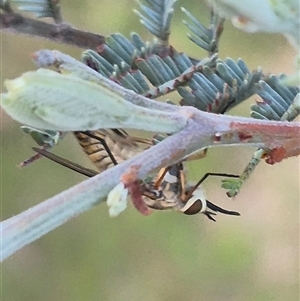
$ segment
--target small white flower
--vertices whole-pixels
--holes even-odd
[[[124,183],[121,182],[116,186],[112,189],[108,195],[107,202],[106,201],[108,208],[109,206],[109,213],[110,217],[115,217],[117,216],[123,211],[127,208],[128,189],[125,188]]]

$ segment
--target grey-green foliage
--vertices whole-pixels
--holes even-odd
[[[170,47],[162,52],[162,48],[154,42],[144,42],[138,34],[132,32],[130,40],[117,32],[106,39],[106,44],[99,48],[98,53],[92,50],[83,51],[82,59],[86,64],[103,75],[136,92],[154,98],[167,93],[175,89],[182,96],[181,105],[193,106],[201,110],[219,113],[224,113],[256,93],[262,97],[267,99],[268,103],[260,102],[252,107],[252,118],[274,119],[270,111],[272,107],[280,116],[276,115],[278,121],[291,104],[299,91],[298,87],[286,87],[281,82],[282,77],[271,76],[265,77],[260,68],[251,72],[242,59],[235,61],[229,58],[223,61],[219,59],[208,60],[200,69],[186,54],[177,52],[174,48]],[[194,72],[191,77],[184,77],[190,72]],[[155,94],[149,91],[155,87]]]
[[[106,44],[99,49],[98,53],[92,50],[87,50],[83,52],[82,59],[87,65],[99,72],[103,75],[138,93],[144,94],[153,98],[169,92],[176,89],[183,98],[180,104],[193,106],[201,110],[222,113],[238,104],[256,92],[256,88],[255,84],[261,79],[262,73],[260,69],[250,72],[245,63],[241,59],[236,62],[229,58],[224,61],[212,59],[201,65],[193,64],[192,60],[184,53],[180,53],[171,47],[161,55],[161,48],[155,42],[151,43],[144,42],[136,33],[132,33],[131,37],[131,41],[120,34],[114,34],[107,38]],[[151,88],[155,88],[155,94],[149,92]],[[197,68],[197,72],[193,71]]]
[[[278,121],[283,120],[292,121],[300,114],[299,107],[296,102],[299,101],[299,93],[300,91],[298,87],[290,87],[283,84],[282,81],[285,77],[284,75],[277,76],[271,75],[263,80],[259,81],[257,94],[264,100],[256,103],[256,104],[251,106],[251,117],[256,118],[270,120],[276,120]]]
[[[155,39],[151,42],[145,42],[137,33],[132,33],[129,39],[118,33],[109,36],[106,40],[106,44],[98,48],[98,53],[89,49],[83,53],[82,59],[87,65],[122,85],[137,92],[153,98],[176,90],[182,98],[181,105],[193,106],[201,110],[219,113],[224,113],[256,93],[263,97],[267,94],[270,106],[274,108],[281,106],[277,97],[276,89],[287,90],[291,92],[285,94],[285,111],[290,106],[299,90],[295,87],[285,87],[276,76],[265,76],[260,68],[251,72],[242,58],[237,61],[228,58],[224,61],[217,59],[218,42],[222,31],[223,20],[212,12],[210,26],[206,27],[189,12],[183,8],[186,18],[184,22],[192,33],[189,37],[197,45],[208,52],[209,59],[204,63],[199,64],[200,60],[188,57],[184,52],[178,52],[174,48]],[[175,1],[155,0],[157,1],[145,1],[145,5],[140,2],[139,6],[142,13],[138,13],[147,29],[161,40],[167,41],[166,32],[170,31],[171,18],[173,14]],[[257,118],[273,119],[269,109],[262,110],[263,103],[259,103],[252,107],[252,117]],[[285,113],[281,108],[281,115]],[[277,79],[276,85],[272,84]],[[267,85],[263,85],[265,81]]]
[[[177,0],[146,0],[142,2],[140,1],[138,2],[140,10],[133,10],[139,16],[141,24],[145,26],[148,30],[162,42],[167,44],[170,33],[170,26],[174,11],[174,5]]]
[[[43,18],[47,17],[52,18],[54,19],[56,23],[58,23],[62,22],[62,18],[61,17],[59,1],[47,0],[10,0],[10,2],[15,3],[16,3],[18,7],[20,10],[28,12],[33,13],[36,18]]]
[[[235,61],[229,58],[224,61],[217,59],[218,44],[223,28],[223,19],[213,13],[208,28],[203,24],[192,14],[184,8],[180,8],[185,15],[184,23],[192,33],[187,35],[196,45],[208,52],[209,59],[204,63],[200,60],[188,57],[184,52],[176,51],[173,47],[168,45],[171,23],[175,8],[176,0],[146,0],[138,2],[139,10],[134,10],[139,17],[143,25],[157,38],[151,42],[146,42],[137,34],[132,32],[130,40],[117,33],[107,37],[105,44],[98,48],[98,53],[91,50],[84,51],[82,58],[84,62],[94,69],[117,82],[125,87],[152,98],[177,90],[182,98],[181,105],[193,106],[201,110],[219,113],[224,113],[256,93],[261,96],[264,101],[260,102],[253,106],[251,116],[254,118],[280,120],[284,119],[292,121],[300,112],[294,104],[296,96],[299,92],[299,87],[287,87],[281,83],[282,76],[265,76],[259,68],[251,72],[242,59]],[[20,10],[31,12],[38,18],[51,17],[58,23],[62,21],[59,1],[45,0],[14,0],[6,1],[2,0],[0,4],[2,9],[9,6],[10,2],[18,4]]]
[[[181,9],[183,13],[185,13],[189,21],[183,20],[183,22],[188,28],[191,32],[191,34],[188,33],[188,38],[194,43],[201,48],[207,51],[212,54],[218,52],[218,42],[222,31],[224,19],[220,18],[217,14],[212,14],[209,28],[205,26],[195,17],[188,11],[182,7]]]
[[[217,58],[218,44],[221,34],[224,21],[212,12],[210,26],[206,27],[189,12],[182,7],[187,19],[183,22],[193,34],[188,34],[189,39],[201,48],[208,52],[208,59],[204,61],[188,57],[185,53],[180,53],[166,43],[162,45],[161,40],[167,42],[173,9],[170,8],[170,4],[174,5],[176,1],[146,1],[147,7],[139,3],[143,14],[136,12],[142,20],[142,24],[161,41],[146,42],[136,33],[132,33],[130,40],[119,34],[114,34],[107,38],[106,44],[101,47],[97,53],[91,50],[85,51],[82,57],[83,61],[92,68],[122,85],[148,97],[155,98],[161,95],[176,90],[182,98],[180,104],[196,107],[201,110],[222,114],[257,93],[263,100],[257,103],[251,107],[251,116],[255,118],[273,120],[286,120],[291,121],[299,115],[299,87],[286,87],[282,82],[284,76],[264,75],[260,67],[251,72],[242,58],[235,62],[231,57],[223,61]],[[239,178],[223,182],[223,187],[229,190],[227,195],[232,196],[237,194],[245,180],[251,175],[266,150],[259,149],[255,153]],[[168,3],[168,10],[163,9],[166,3]],[[161,21],[168,19],[166,23]]]

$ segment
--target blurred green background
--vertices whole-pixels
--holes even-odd
[[[205,186],[209,199],[223,207],[241,212],[241,217],[217,216],[217,223],[211,222],[202,215],[194,216],[184,216],[175,212],[169,213],[154,212],[150,217],[142,217],[131,207],[117,218],[109,219],[106,205],[102,205],[76,218],[18,252],[2,264],[2,301],[61,300],[143,300],[147,301],[162,300],[205,300],[209,301],[228,300],[299,300],[299,158],[292,158],[274,166],[262,163],[234,201],[228,199],[220,186],[220,179],[209,179]],[[15,166],[32,154],[33,141],[21,132],[18,124],[2,112],[1,119],[1,208],[2,221],[81,181],[85,178],[44,159],[27,168],[20,170]],[[63,0],[62,4],[65,20],[78,28],[107,35],[118,32],[128,36],[131,31],[136,31],[146,39],[151,39],[150,35],[139,23],[132,11],[137,6],[133,0],[93,0],[87,1]],[[295,54],[285,39],[277,35],[257,34],[251,35],[235,30],[228,21],[221,44],[220,57],[244,58],[251,70],[261,65],[266,72],[290,74],[293,70],[293,59]],[[1,84],[5,78],[14,78],[24,72],[35,68],[29,57],[31,53],[41,48],[58,49],[79,59],[81,50],[27,37],[1,34]],[[241,173],[255,149],[235,147],[210,151],[206,159],[189,165],[189,178],[197,181],[206,171]],[[182,16],[179,7],[184,6],[206,23],[210,14],[202,1],[179,1],[172,28],[171,44],[195,58],[205,54],[185,37],[187,30],[181,22]],[[92,167],[72,136],[68,135],[54,151],[59,154],[86,166]],[[230,113],[249,116],[249,108],[255,97]]]

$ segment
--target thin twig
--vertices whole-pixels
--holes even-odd
[[[55,42],[67,44],[78,47],[84,49],[91,49],[96,50],[98,46],[102,45],[106,41],[104,36],[80,30],[74,28],[70,25],[66,23],[56,24],[52,24],[24,17],[22,15],[14,13],[0,13],[1,31],[11,33],[29,35],[35,37],[44,38]]]

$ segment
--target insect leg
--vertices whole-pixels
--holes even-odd
[[[156,178],[154,182],[154,185],[155,189],[158,189],[160,186],[167,172],[169,171],[170,167],[165,167],[160,169]]]
[[[33,147],[33,150],[39,154],[61,165],[79,173],[88,177],[92,177],[98,174],[96,171],[86,168],[80,165],[61,157],[54,154],[44,149],[40,149],[35,147]]]
[[[196,189],[210,176],[226,177],[233,178],[239,178],[240,176],[235,174],[219,173],[208,172],[195,184],[193,188],[192,187],[186,196],[186,199],[192,198],[191,197]]]
[[[184,203],[186,200],[186,177],[183,169],[183,165],[184,164],[180,163],[181,165],[179,171],[180,190],[180,198]]]

